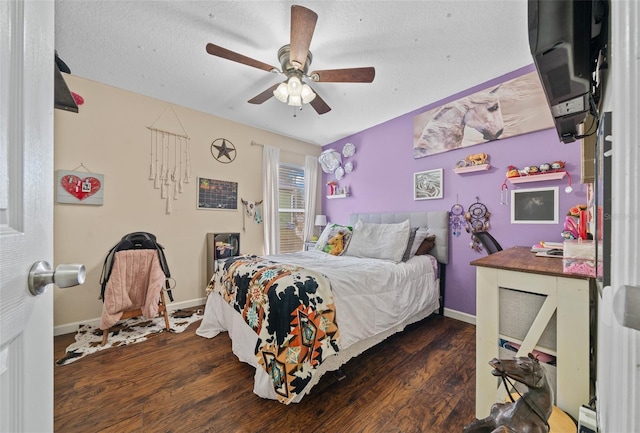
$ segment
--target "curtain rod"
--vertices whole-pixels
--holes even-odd
[[[309,154],[301,152],[300,152],[292,150],[282,149],[280,147],[280,150],[284,152],[293,153],[306,156]],[[266,145],[252,140],[251,143],[252,146],[259,146],[263,147]],[[274,147],[276,146],[271,146]]]

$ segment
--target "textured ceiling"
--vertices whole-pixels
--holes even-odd
[[[315,144],[324,145],[391,119],[491,79],[532,63],[527,43],[527,0],[369,1],[171,1],[56,0],[56,50],[75,75]],[[377,72],[373,83],[311,83],[313,87],[333,110],[320,116],[308,104],[293,117],[294,109],[272,98],[260,105],[248,104],[248,100],[275,84],[284,80],[283,76],[209,55],[204,48],[209,42],[278,67],[277,50],[289,42],[291,4],[300,4],[316,12],[319,16],[310,48],[314,58],[310,70],[374,66]]]

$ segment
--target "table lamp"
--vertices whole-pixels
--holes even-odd
[[[316,215],[315,220],[315,226],[319,226],[320,228],[320,235],[327,223],[327,220],[326,215]]]

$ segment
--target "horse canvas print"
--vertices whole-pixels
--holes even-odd
[[[535,131],[554,127],[553,119],[537,74],[534,71],[420,114],[414,117],[414,158],[419,158],[451,150],[515,136]]]

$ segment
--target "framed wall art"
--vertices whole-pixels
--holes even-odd
[[[511,224],[558,224],[558,218],[559,198],[558,191],[558,187],[553,187],[549,188],[519,189],[511,191]]]
[[[104,175],[100,174],[65,170],[56,170],[56,199],[57,203],[71,204],[94,205],[100,206],[103,205],[104,189]]]
[[[465,147],[484,143],[489,141],[511,137],[553,127],[554,123],[537,73],[533,71],[528,73],[419,114],[414,117],[413,143],[415,159]]]
[[[414,200],[438,199],[443,198],[443,170],[441,169],[434,169],[426,171],[414,173]]]
[[[238,210],[238,183],[234,182],[198,177],[197,182],[198,180],[197,208],[208,210]]]

